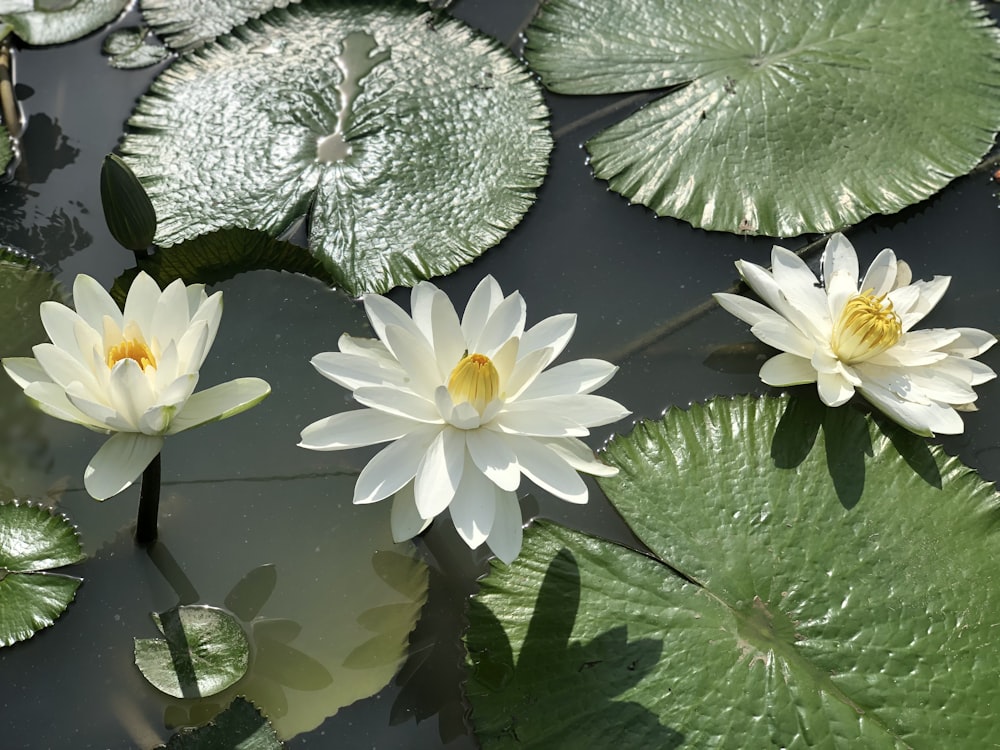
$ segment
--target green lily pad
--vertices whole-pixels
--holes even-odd
[[[308,214],[310,250],[340,285],[353,294],[378,291],[455,270],[501,240],[521,219],[543,177],[552,143],[540,90],[528,71],[505,49],[456,20],[435,15],[410,0],[309,0],[272,12],[179,59],[156,79],[132,116],[120,152],[146,187],[159,221],[155,242],[164,247],[228,226],[259,228],[277,236]]]
[[[0,507],[0,646],[8,646],[31,637],[38,631],[51,625],[69,606],[82,579],[46,571],[79,562],[84,558],[76,530],[65,517],[54,514],[42,507],[29,504],[3,503]]]
[[[543,525],[528,531],[521,557],[511,567],[495,564],[470,614],[471,717],[484,747],[677,747],[983,747],[995,737],[1000,661],[995,627],[1000,618],[1000,578],[994,560],[1000,506],[993,487],[955,459],[895,426],[882,427],[849,407],[827,410],[816,401],[742,398],[669,411],[661,422],[639,424],[631,435],[611,441],[604,457],[622,471],[600,483],[652,554],[646,555],[571,531]]]
[[[915,3],[904,0],[849,0],[833,3],[803,3],[796,0],[754,0],[750,2],[629,0],[609,4],[600,0],[552,0],[544,4],[529,30],[525,57],[551,90],[572,95],[671,90],[627,119],[587,142],[594,174],[631,201],[707,229],[778,236],[837,230],[875,213],[892,213],[932,195],[955,177],[968,172],[989,149],[1000,123],[998,35],[981,4],[943,0]]]
[[[108,61],[111,66],[120,69],[137,69],[152,66],[165,60],[170,54],[169,50],[157,41],[148,28],[142,27],[131,27],[116,30],[108,34],[102,45],[102,54],[108,57]]]
[[[166,744],[158,746],[157,750],[278,750],[283,747],[273,727],[254,705],[242,697],[236,697],[231,704],[210,723],[202,727],[181,730],[172,736]]]
[[[13,146],[10,134],[5,126],[0,125],[0,175],[6,170],[14,156]]]
[[[0,13],[0,22],[10,27],[17,36],[30,44],[37,45],[59,44],[80,38],[104,26],[117,18],[128,4],[128,0],[35,0],[31,2],[14,3],[12,11]]]
[[[276,7],[284,7],[299,0],[187,0],[181,3],[174,0],[140,0],[139,5],[145,20],[172,49],[183,52],[212,40]]]
[[[110,293],[122,305],[132,281],[141,270],[153,277],[162,288],[179,277],[188,284],[197,283],[213,284],[231,278],[241,272],[265,269],[310,275],[330,285],[332,280],[321,263],[300,246],[274,238],[261,231],[246,229],[224,229],[188,240],[165,250],[161,249],[150,256],[138,259],[136,267],[126,271],[115,280]]]
[[[162,613],[153,613],[152,618],[165,639],[135,639],[135,663],[152,686],[175,698],[195,698],[211,696],[232,686],[246,674],[249,664],[249,643],[243,629],[233,616],[218,608],[201,605],[182,605]]]

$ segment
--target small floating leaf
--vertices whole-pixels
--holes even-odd
[[[41,507],[29,504],[3,503],[0,507],[0,647],[28,639],[38,631],[52,624],[66,610],[83,579],[45,571],[82,561],[83,554],[76,531],[66,518]]]
[[[139,27],[117,29],[108,34],[102,45],[102,53],[109,58],[109,64],[113,67],[120,69],[136,69],[150,66],[163,61],[170,55],[169,51],[152,36],[147,28]]]
[[[147,189],[159,221],[155,242],[164,247],[227,226],[254,227],[278,235],[308,213],[310,250],[340,285],[352,294],[382,290],[455,270],[501,240],[521,219],[543,177],[552,142],[546,126],[547,111],[531,74],[505,49],[456,20],[435,15],[410,0],[310,0],[271,12],[180,58],[157,78],[134,112],[120,151]]]
[[[202,727],[182,730],[173,735],[166,745],[161,745],[155,750],[278,750],[283,747],[274,729],[270,723],[251,702],[242,697],[238,697],[210,723]]]
[[[572,95],[671,90],[586,143],[595,175],[631,201],[707,229],[777,236],[834,231],[876,213],[892,213],[933,194],[957,176],[968,172],[991,146],[1000,122],[1000,73],[998,35],[981,4],[946,0],[847,0],[843,2],[658,0],[551,0],[543,4],[527,35],[526,58],[551,90]]]
[[[100,189],[102,204],[107,225],[112,235],[122,246],[134,251],[145,251],[152,242],[156,227],[156,214],[144,188],[130,168],[116,154],[108,154],[103,161],[100,179]]]
[[[884,430],[852,408],[827,409],[815,401],[741,398],[668,411],[662,421],[641,423],[630,436],[613,439],[603,457],[621,472],[599,482],[652,554],[648,555],[547,524],[528,530],[521,556],[510,566],[495,564],[470,612],[471,718],[484,747],[741,747],[983,747],[996,735],[995,707],[1000,698],[995,624],[1000,621],[1000,580],[995,559],[1000,503],[994,488],[961,463],[893,424]]]
[[[244,676],[249,664],[249,642],[242,628],[233,616],[218,608],[200,605],[182,605],[160,614],[152,613],[153,620],[165,639],[135,639],[135,663],[148,681],[156,688],[176,698],[194,698],[211,696],[228,688]]]
[[[14,33],[29,44],[38,45],[60,44],[80,38],[104,26],[117,18],[130,0],[69,0],[61,1],[34,0],[33,9],[23,9],[32,2],[13,5],[14,12],[0,12],[0,22],[11,27]]]

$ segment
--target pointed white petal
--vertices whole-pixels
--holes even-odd
[[[906,400],[872,382],[867,382],[859,389],[863,396],[877,408],[898,423],[917,434],[930,437],[936,434],[959,434],[964,431],[964,424],[960,415],[951,407],[933,402],[922,403]]]
[[[469,402],[462,402],[453,406],[448,423],[454,427],[463,430],[468,430],[475,429],[486,422],[482,417],[490,412],[490,404],[482,416]],[[495,400],[491,405],[501,403],[499,400]]]
[[[532,410],[524,411],[512,411],[506,409],[495,417],[491,424],[502,432],[511,435],[516,435],[550,437],[581,437],[589,434],[589,430],[584,427],[574,420],[553,412]]]
[[[903,348],[913,351],[931,351],[944,348],[961,337],[961,332],[957,329],[937,328],[933,329],[922,329],[905,333],[900,339],[894,348]]]
[[[754,300],[738,295],[727,293],[714,293],[713,296],[720,306],[728,312],[741,320],[752,325],[763,322],[786,322],[786,319],[770,308]]]
[[[505,410],[506,414],[525,413],[547,413],[556,415],[560,418],[569,420],[583,427],[595,427],[610,424],[628,416],[631,412],[615,401],[606,397],[590,394],[578,394],[576,395],[556,396],[532,400],[521,399],[512,403],[508,403]]]
[[[398,326],[388,325],[384,330],[383,339],[399,362],[402,369],[411,381],[407,385],[412,391],[429,397],[439,385],[446,384],[450,373],[439,372],[437,360],[431,347],[423,336],[414,336]]]
[[[356,483],[353,501],[355,505],[376,502],[395,493],[413,480],[425,453],[442,428],[428,425],[418,427],[403,437],[387,446],[374,456],[361,472]]]
[[[737,266],[746,283],[761,297],[763,301],[794,326],[810,337],[816,339],[828,337],[832,327],[829,311],[818,320],[804,314],[794,305],[787,300],[770,273],[755,264],[744,261],[738,261]]]
[[[43,412],[58,419],[82,425],[98,432],[107,432],[112,431],[104,420],[97,419],[83,411],[70,400],[65,390],[56,384],[42,381],[36,381],[25,385],[24,394]]]
[[[549,349],[539,349],[517,360],[506,382],[502,381],[502,396],[507,401],[512,401],[521,397],[524,391],[529,388],[553,358],[553,351]]]
[[[470,296],[462,317],[461,327],[465,341],[471,346],[473,342],[478,340],[487,321],[503,299],[502,291],[498,284],[492,276],[487,275],[478,285]]]
[[[568,313],[563,313],[546,318],[526,331],[521,338],[520,356],[524,356],[533,351],[546,348],[551,349],[553,359],[559,356],[574,334],[577,318],[576,314]]]
[[[937,304],[943,296],[950,284],[951,277],[945,276],[936,276],[930,281],[919,280],[910,285],[899,288],[916,290],[918,297],[906,310],[896,309],[902,320],[903,330],[907,331],[926,316]],[[890,299],[894,298],[890,294]]]
[[[152,338],[154,330],[153,326],[154,314],[161,302],[161,290],[155,281],[145,272],[140,272],[131,283],[128,293],[123,313],[123,319],[125,323],[132,322],[136,323],[147,339],[147,345]],[[177,279],[171,286],[171,296],[175,297],[180,305],[183,312],[183,322],[176,336],[169,337],[177,339],[188,323],[186,293],[182,280]]]
[[[450,514],[454,525],[459,535],[471,549],[476,549],[487,539],[492,529],[495,517],[497,489],[469,460],[464,469],[461,482],[450,506]]]
[[[616,476],[619,472],[618,468],[606,464],[597,459],[594,453],[585,443],[575,438],[564,438],[551,440],[539,439],[542,443],[552,450],[574,470],[598,476]]]
[[[174,434],[210,422],[225,419],[245,411],[263,400],[270,392],[270,385],[262,379],[251,377],[244,377],[220,384],[191,395],[180,412],[172,420],[167,434]]]
[[[61,349],[52,344],[44,343],[33,346],[32,351],[38,364],[47,374],[47,379],[64,387],[75,381],[84,381],[89,388],[94,384],[95,380],[89,368],[85,367],[80,361]]]
[[[414,337],[424,339],[423,335],[410,316],[405,313],[400,307],[390,300],[379,295],[368,294],[363,297],[364,307],[374,330],[379,339],[386,343],[385,330],[387,326],[396,326],[402,329]],[[431,344],[425,340],[426,345]]]
[[[487,543],[492,552],[504,563],[509,564],[518,556],[522,546],[523,529],[520,506],[514,493],[510,492],[497,491],[496,495],[494,520]]]
[[[511,338],[520,337],[524,330],[526,315],[526,308],[525,303],[521,295],[516,292],[506,298],[493,312],[490,316],[477,339],[468,341],[470,352],[481,353],[492,358],[500,348]]]
[[[178,368],[184,372],[194,372],[199,370],[208,352],[208,336],[209,332],[207,323],[202,320],[189,327],[177,342]]]
[[[959,333],[959,337],[945,346],[941,346],[940,350],[952,355],[969,358],[977,356],[992,347],[998,340],[988,332],[978,329],[961,327],[963,328],[949,329]]]
[[[790,353],[783,353],[770,358],[761,368],[759,376],[764,383],[772,386],[781,387],[816,382],[817,372],[812,366],[810,360]]]
[[[816,379],[819,396],[826,405],[833,407],[839,406],[850,400],[854,393],[854,386],[849,382],[839,372],[819,372]]]
[[[84,360],[79,348],[75,331],[76,327],[80,325],[90,329],[90,326],[73,310],[59,303],[52,301],[46,301],[41,303],[39,310],[41,321],[52,344],[78,359]]]
[[[477,469],[501,489],[507,491],[512,491],[518,488],[521,476],[516,456],[502,435],[486,428],[467,431],[466,440],[469,454]]]
[[[33,382],[50,382],[52,381],[36,359],[29,357],[9,357],[1,359],[4,369],[12,380],[23,389]]]
[[[445,427],[434,439],[426,451],[418,467],[414,481],[415,500],[419,514],[425,518],[433,518],[443,511],[451,502],[462,479],[466,460],[465,438],[463,431],[450,427]]]
[[[312,450],[323,451],[341,450],[377,444],[401,438],[415,426],[411,420],[372,409],[362,409],[335,414],[319,420],[309,425],[301,431],[301,441],[298,446]]]
[[[827,295],[818,285],[818,279],[800,257],[785,249],[775,245],[772,251],[772,276],[788,302],[809,319],[818,325],[828,321],[830,317]]]
[[[377,339],[354,337],[344,333],[338,340],[338,349],[345,354],[360,356],[380,362],[385,366],[394,367],[399,365],[385,346],[383,342]]]
[[[811,357],[816,348],[816,342],[783,318],[779,321],[766,321],[758,323],[751,327],[751,333],[764,343],[775,348],[803,357]]]
[[[141,432],[140,419],[145,411],[154,405],[154,394],[149,382],[138,363],[132,359],[127,358],[120,361],[112,368],[107,397],[111,406],[130,426],[132,431]]]
[[[420,422],[440,424],[443,420],[435,403],[415,394],[392,387],[369,386],[360,388],[354,391],[354,399],[361,404],[387,413],[393,414]]]
[[[829,314],[833,319],[837,318],[847,300],[858,293],[859,264],[856,253],[852,245],[842,233],[835,233],[828,241],[824,251],[822,261],[824,284],[829,301]]]
[[[571,503],[583,504],[587,502],[588,492],[586,485],[573,468],[542,442],[525,437],[510,437],[510,443],[515,452],[521,471],[538,486]]]
[[[90,392],[79,383],[73,383],[65,389],[65,394],[71,403],[91,420],[102,425],[106,431],[135,431],[134,427],[112,407],[102,399],[96,401]]]
[[[433,333],[433,301],[436,293],[441,292],[434,284],[422,280],[411,289],[410,304],[411,318],[414,324],[420,331],[428,344],[432,344],[434,340]]]
[[[398,543],[411,539],[424,531],[430,524],[432,519],[423,519],[417,511],[412,482],[399,489],[393,497],[390,519],[393,539]]]
[[[406,378],[405,374],[399,366],[387,367],[383,361],[361,356],[336,352],[326,352],[315,355],[310,362],[320,374],[339,385],[352,390],[362,387],[388,385],[396,387],[404,387]]]
[[[84,274],[79,274],[75,279],[73,289],[74,305],[78,314],[89,326],[99,331],[104,327],[103,320],[105,316],[110,317],[120,328],[123,324],[122,314],[117,305],[106,290],[93,278]]]
[[[432,343],[440,372],[447,376],[457,364],[465,354],[466,344],[458,316],[447,295],[439,291],[433,298],[431,312]]]
[[[618,367],[606,361],[597,359],[581,359],[558,365],[538,375],[520,395],[521,399],[533,399],[553,396],[589,393],[607,383],[617,371]]]
[[[87,492],[97,500],[103,500],[118,494],[132,484],[161,450],[164,440],[161,436],[149,436],[136,433],[119,433],[112,436],[97,452],[87,467],[84,474],[84,482]]]
[[[890,249],[883,249],[875,258],[866,273],[858,289],[863,292],[870,290],[876,296],[882,296],[894,288],[897,276],[897,262],[894,252]]]
[[[935,369],[948,374],[970,385],[979,385],[995,378],[996,374],[990,367],[978,361],[954,356],[950,356],[935,365]]]

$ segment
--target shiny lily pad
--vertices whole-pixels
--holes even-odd
[[[19,37],[32,45],[47,45],[68,42],[84,36],[104,26],[117,18],[128,4],[128,0],[31,0],[27,2],[13,2],[9,11],[0,10],[0,23],[10,28]]]
[[[252,703],[241,697],[236,697],[230,705],[211,722],[205,726],[193,729],[185,729],[173,735],[166,744],[159,746],[157,750],[278,750],[283,746],[271,724]]]
[[[527,70],[505,49],[456,20],[435,15],[411,0],[310,0],[272,12],[179,59],[156,79],[135,110],[120,152],[149,192],[159,221],[155,242],[164,247],[225,227],[256,227],[277,236],[308,214],[310,249],[340,286],[353,294],[378,291],[456,269],[501,240],[521,219],[543,177],[552,143],[541,93]]]
[[[253,18],[257,17],[276,7],[283,7],[298,0],[186,0],[182,3],[175,0],[140,0],[139,4],[145,20],[170,47],[178,51],[186,51],[212,40]]]
[[[1000,580],[995,561],[1000,504],[995,489],[958,461],[894,425],[882,427],[848,407],[828,410],[817,401],[741,398],[668,411],[662,421],[641,423],[629,436],[611,440],[604,457],[621,471],[600,484],[651,553],[644,554],[548,524],[528,531],[521,556],[509,567],[495,563],[470,612],[471,717],[484,748],[513,747],[983,747],[996,735],[995,705],[1000,698],[995,624],[1000,621]]]
[[[249,663],[249,642],[241,626],[232,615],[219,608],[200,605],[183,605],[151,616],[165,639],[135,639],[135,662],[142,673],[154,687],[176,698],[196,698],[212,696],[232,686],[246,674]]]
[[[76,530],[65,517],[54,514],[47,509],[30,504],[4,503],[0,505],[0,646],[8,646],[31,637],[38,631],[53,624],[72,602],[82,579],[49,571],[79,562],[84,558]]]
[[[1000,123],[998,35],[982,4],[944,0],[847,0],[843,2],[659,0],[553,0],[544,4],[529,30],[525,57],[551,90],[569,94],[599,94],[666,90],[666,94],[587,142],[594,174],[631,201],[707,229],[778,236],[837,230],[875,213],[892,213],[934,194],[955,177],[969,171],[990,148]]]
[[[132,27],[130,28],[118,29],[108,34],[102,45],[102,53],[109,58],[109,64],[113,67],[121,69],[136,69],[154,65],[166,59],[170,54],[168,49],[156,41],[155,37],[151,35],[149,29],[142,27]]]

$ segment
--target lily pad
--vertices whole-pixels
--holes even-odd
[[[0,23],[8,27],[21,39],[33,45],[47,45],[64,43],[80,38],[104,26],[117,18],[123,11],[129,0],[34,0],[34,2],[13,3],[11,12],[0,13]]]
[[[148,28],[142,27],[131,27],[116,30],[108,34],[102,45],[102,53],[109,58],[109,64],[113,67],[120,69],[136,69],[150,66],[164,61],[170,54],[169,50],[157,41]]]
[[[4,173],[11,162],[14,154],[12,142],[10,134],[6,127],[0,124],[0,174]]]
[[[669,411],[661,422],[639,424],[630,436],[612,440],[604,457],[622,471],[600,483],[651,553],[647,555],[548,524],[529,530],[520,558],[511,567],[495,564],[469,616],[472,720],[485,748],[523,746],[733,747],[981,747],[996,735],[995,706],[1000,697],[995,625],[1000,619],[1000,578],[994,560],[1000,506],[994,488],[957,460],[895,426],[881,427],[851,408],[825,409],[817,401],[741,398]]]
[[[352,294],[384,290],[455,270],[501,240],[527,210],[542,179],[552,143],[540,90],[528,71],[506,49],[454,19],[440,17],[409,0],[314,0],[276,10],[181,58],[157,78],[134,112],[120,152],[147,189],[159,221],[155,243],[165,247],[227,226],[259,228],[277,236],[308,213],[310,249],[339,284]]]
[[[221,609],[202,605],[182,605],[162,613],[153,613],[152,618],[165,639],[135,639],[135,663],[148,681],[160,691],[177,698],[198,698],[214,695],[233,685],[246,674],[249,663],[249,643],[243,629],[233,616]]]
[[[173,0],[140,0],[139,4],[145,20],[172,49],[183,52],[203,44],[276,7],[284,7],[299,0],[187,0],[180,2]]]
[[[271,724],[252,703],[241,697],[236,697],[232,703],[209,724],[195,729],[185,729],[173,735],[166,745],[159,746],[159,750],[278,750],[283,746]]]
[[[529,30],[525,57],[551,90],[572,95],[668,90],[665,95],[587,142],[594,173],[631,201],[707,229],[776,236],[834,231],[876,213],[892,213],[932,195],[955,177],[968,172],[989,149],[1000,123],[998,35],[981,4],[943,0],[915,3],[904,0],[851,0],[833,3],[780,0],[729,1],[663,0],[552,0],[544,4]]]
[[[8,646],[31,637],[38,631],[53,624],[71,603],[82,579],[46,571],[82,561],[83,556],[77,532],[67,519],[41,507],[29,504],[3,503],[0,507],[0,646]]]

